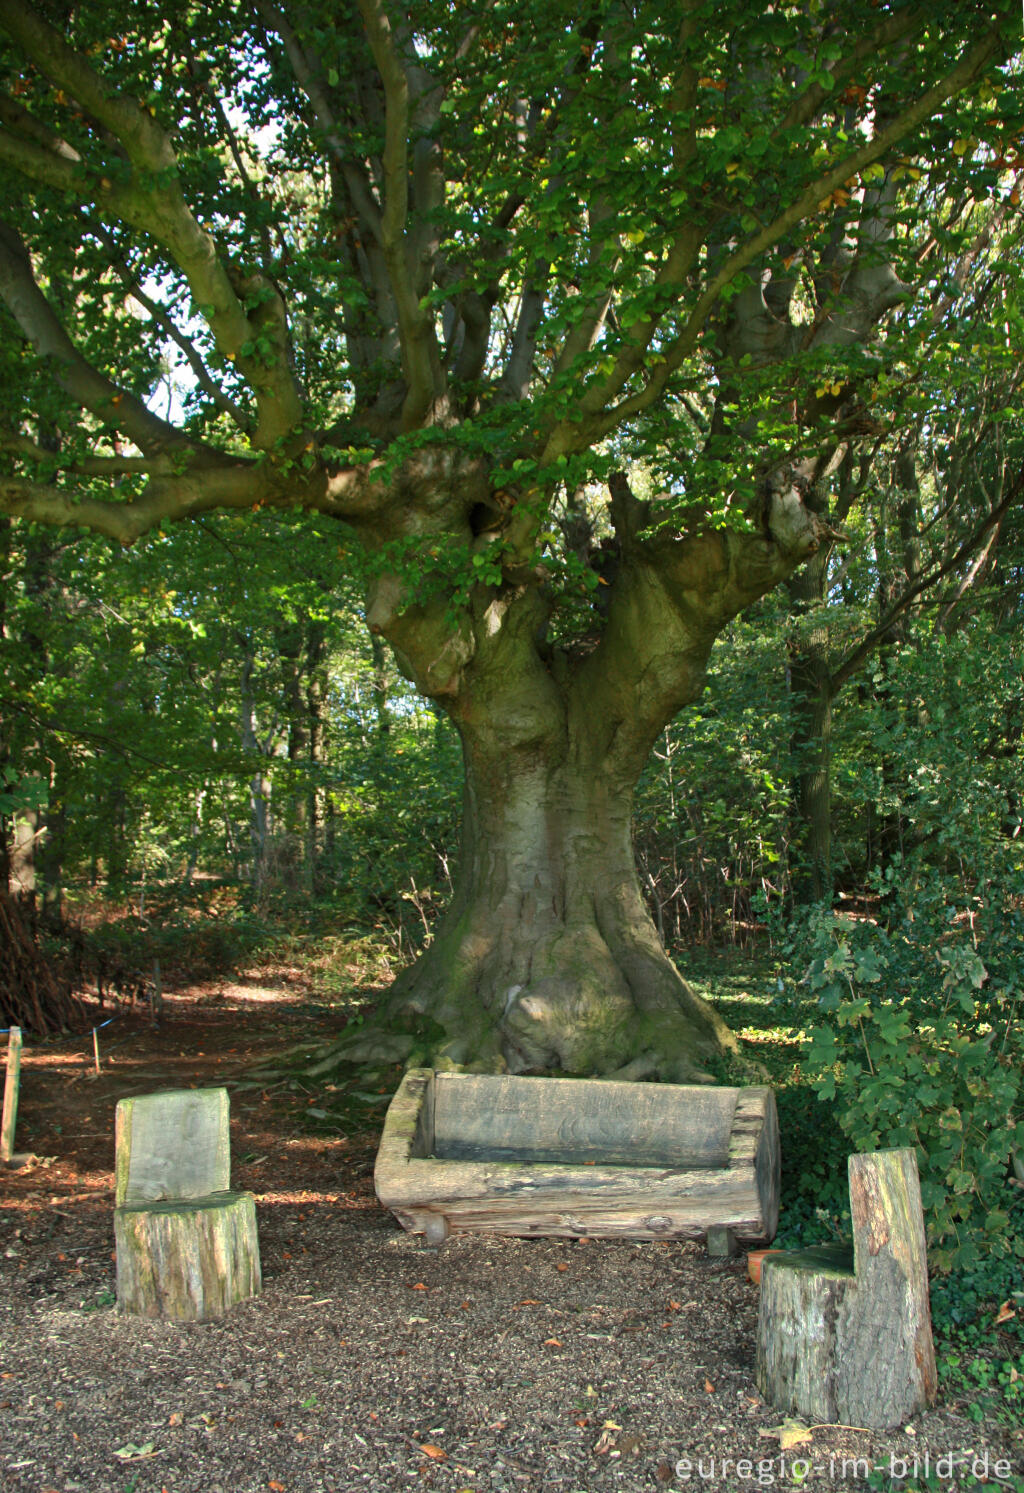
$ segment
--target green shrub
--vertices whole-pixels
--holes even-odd
[[[822,1019],[811,1030],[805,1067],[819,1098],[833,1107],[838,1123],[856,1151],[907,1146],[916,1147],[933,1271],[971,1270],[987,1259],[1024,1254],[1024,1191],[1012,1180],[1012,1158],[1024,1156],[1024,1050],[1021,1043],[1021,917],[1008,898],[992,911],[988,935],[979,940],[974,926],[940,895],[921,896],[918,906],[898,908],[891,928],[815,909],[805,922],[801,942],[811,958],[806,980]]]

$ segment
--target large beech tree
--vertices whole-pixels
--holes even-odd
[[[640,897],[629,832],[632,790],[659,731],[700,692],[712,643],[728,621],[828,544],[827,486],[845,451],[877,423],[899,358],[924,358],[937,325],[913,309],[965,256],[987,205],[1007,196],[1019,112],[1004,66],[1020,15],[1014,4],[842,0],[796,5],[629,0],[410,0],[260,0],[244,11],[228,5],[3,0],[0,291],[6,310],[0,507],[24,520],[89,528],[129,546],[163,523],[218,510],[302,509],[334,517],[366,576],[366,618],[419,690],[450,715],[462,739],[467,780],[457,893],[427,953],[396,985],[389,1010],[429,1016],[437,1062],[688,1077],[732,1039],[667,960]],[[155,380],[173,369],[178,396],[154,396]]]

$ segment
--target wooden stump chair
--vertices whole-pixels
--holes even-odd
[[[125,1313],[183,1321],[207,1320],[223,1315],[229,1307],[260,1292],[261,1274],[253,1193],[229,1191],[229,1103],[226,1088],[163,1092],[119,1101],[116,1114],[115,1226],[118,1306]]]
[[[935,1402],[936,1376],[929,1303],[925,1234],[916,1159],[912,1148],[850,1156],[848,1165],[854,1246],[824,1246],[786,1254],[769,1254],[763,1261],[755,1377],[763,1396],[784,1413],[795,1413],[815,1423],[855,1425],[875,1429],[891,1429]]]

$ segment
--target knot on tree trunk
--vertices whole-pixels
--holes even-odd
[[[806,559],[816,552],[825,536],[826,527],[804,502],[806,482],[794,468],[786,467],[772,474],[766,485],[765,521],[770,536],[784,556],[790,559]]]

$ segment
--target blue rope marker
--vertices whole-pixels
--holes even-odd
[[[98,1031],[111,1024],[116,1020],[120,1018],[121,1013],[117,1012],[112,1016],[91,1030]],[[63,1037],[54,1038],[50,1045],[57,1045],[58,1043],[79,1040],[77,1034],[71,1034]],[[12,1028],[0,1028],[0,1035],[9,1034]]]
[[[95,1067],[96,1074],[100,1075],[100,1060],[98,1038],[98,1031],[113,1023],[119,1013],[115,1013],[112,1017],[92,1028],[93,1043]]]

